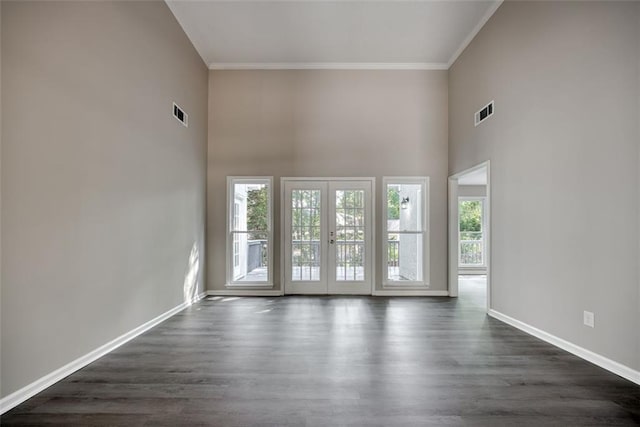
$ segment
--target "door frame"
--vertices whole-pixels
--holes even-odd
[[[339,181],[343,182],[354,181],[365,181],[370,182],[371,186],[371,243],[372,261],[369,267],[369,273],[371,278],[370,285],[370,293],[367,295],[373,295],[376,285],[375,271],[376,249],[376,231],[377,225],[375,216],[376,210],[376,177],[280,177],[280,276],[282,295],[286,295],[285,247],[286,243],[285,225],[285,182],[308,181]]]
[[[486,161],[452,175],[448,179],[448,200],[449,204],[448,215],[448,281],[449,297],[458,297],[458,286],[459,264],[458,250],[459,246],[459,225],[458,221],[459,213],[458,179],[462,176],[486,167],[487,174],[487,178],[485,202],[485,222],[486,226],[485,237],[485,242],[486,283],[486,311],[491,310],[491,265],[492,261],[491,252],[491,236],[492,232],[491,211],[491,177],[490,160]]]

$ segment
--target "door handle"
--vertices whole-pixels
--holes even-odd
[[[329,242],[330,244],[334,244],[334,239],[330,239]]]

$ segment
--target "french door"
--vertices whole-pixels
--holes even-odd
[[[284,210],[285,294],[372,294],[373,266],[372,180],[341,179],[306,180],[283,178]]]

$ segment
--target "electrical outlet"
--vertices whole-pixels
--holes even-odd
[[[583,319],[584,325],[588,326],[593,328],[594,326],[595,321],[595,317],[593,312],[585,311],[583,313]]]

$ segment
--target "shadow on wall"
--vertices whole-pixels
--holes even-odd
[[[187,272],[186,271],[183,287],[183,292],[184,302],[189,305],[196,301],[198,296],[197,287],[200,260],[199,259],[199,252],[197,243],[194,243],[191,250],[188,261]]]

